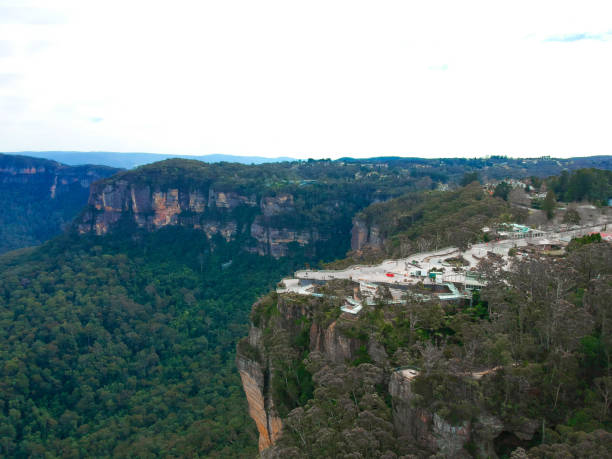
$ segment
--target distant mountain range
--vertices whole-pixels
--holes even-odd
[[[69,165],[82,165],[87,164],[104,165],[112,167],[128,169],[155,162],[171,158],[176,158],[193,159],[209,163],[222,162],[229,162],[247,164],[258,164],[274,162],[291,161],[295,158],[285,157],[270,158],[257,156],[243,156],[216,154],[195,156],[189,155],[160,154],[156,153],[124,153],[95,151],[91,152],[71,151],[22,151],[20,152],[6,152],[6,154],[13,155],[24,155],[54,160]]]

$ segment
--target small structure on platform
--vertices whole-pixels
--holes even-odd
[[[341,307],[341,311],[344,312],[356,315],[357,314],[362,310],[363,306],[361,302],[353,298],[347,297],[345,299],[345,304]]]

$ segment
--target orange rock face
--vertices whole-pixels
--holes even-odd
[[[182,212],[181,210],[178,198],[179,193],[178,189],[171,189],[166,192],[153,192],[153,208],[155,213],[154,222],[155,226],[159,227],[174,223],[174,217]]]
[[[266,404],[262,390],[262,386],[258,383],[257,379],[262,379],[261,371],[258,367],[250,369],[248,368],[256,365],[254,365],[244,362],[239,371],[241,377],[243,388],[247,398],[249,409],[249,414],[256,424],[259,434],[259,452],[273,445],[280,434],[282,427],[282,423],[281,419],[269,413],[266,409]]]

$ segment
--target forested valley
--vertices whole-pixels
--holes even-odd
[[[155,232],[102,238],[63,236],[39,248],[10,253],[0,260],[0,381],[2,404],[0,415],[0,450],[3,457],[255,457],[257,440],[234,365],[235,342],[247,333],[247,319],[252,302],[302,262],[298,258],[277,260],[236,251],[235,247],[217,239],[214,253],[202,233],[172,228]],[[220,267],[231,260],[231,266]]]

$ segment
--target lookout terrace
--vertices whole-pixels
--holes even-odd
[[[515,256],[532,257],[544,254],[554,254],[562,251],[572,238],[594,233],[605,234],[606,224],[593,226],[579,227],[567,231],[547,232],[516,224],[505,224],[493,232],[488,228],[483,228],[484,233],[490,232],[500,238],[493,241],[475,244],[464,250],[454,247],[449,247],[434,251],[418,253],[405,258],[394,260],[386,260],[377,265],[354,265],[342,270],[302,270],[295,272],[294,277],[283,279],[276,293],[283,294],[290,293],[323,297],[326,296],[322,287],[332,280],[344,280],[353,284],[353,295],[344,297],[342,311],[351,314],[358,314],[362,309],[364,304],[374,304],[378,297],[389,303],[400,303],[410,297],[423,300],[436,299],[443,301],[453,301],[471,299],[473,290],[477,290],[485,285],[486,281],[478,268],[482,260],[493,257],[502,260],[506,270]]]

